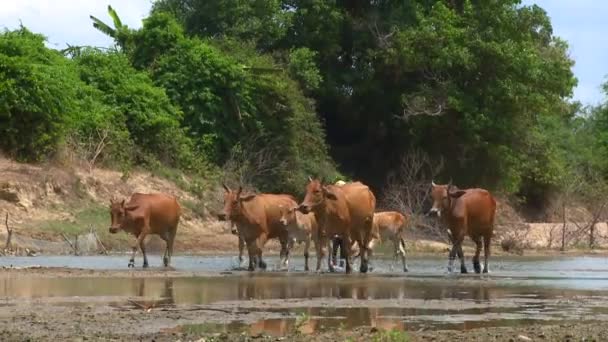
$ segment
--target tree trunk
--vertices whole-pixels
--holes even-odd
[[[562,252],[565,251],[566,237],[566,230],[567,226],[566,221],[566,206],[565,201],[562,205],[562,217],[563,221],[562,234],[561,248],[560,249]]]

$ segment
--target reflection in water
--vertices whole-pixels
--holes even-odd
[[[0,274],[0,299],[53,297],[60,298],[80,297],[80,302],[98,297],[128,299],[141,308],[190,304],[212,304],[218,302],[249,300],[303,299],[325,298],[339,303],[347,299],[349,304],[327,307],[316,302],[303,302],[300,308],[254,308],[274,314],[272,318],[249,324],[236,322],[220,326],[231,331],[240,329],[254,335],[262,332],[280,336],[296,330],[306,334],[326,329],[352,328],[359,326],[374,326],[384,330],[426,328],[469,329],[481,327],[582,319],[589,319],[608,314],[608,294],[598,291],[564,290],[539,287],[507,286],[481,280],[436,279],[415,279],[407,277],[326,275],[270,273],[266,274],[247,274],[223,277],[151,278],[55,278],[8,274]],[[374,299],[401,301],[401,306],[380,307],[372,303]],[[203,329],[199,326],[182,326],[181,329]],[[425,307],[426,301],[436,301],[432,307]],[[209,324],[204,329],[211,329]]]
[[[222,277],[151,278],[120,278],[116,277],[104,278],[55,278],[20,275],[0,275],[0,298],[81,297],[118,296],[164,298],[171,304],[209,304],[220,301],[301,298],[329,298],[362,300],[381,299],[414,299],[435,300],[448,299],[465,300],[477,303],[486,303],[498,298],[515,298],[544,299],[567,298],[581,295],[588,296],[606,294],[598,291],[565,290],[529,287],[499,286],[494,283],[480,281],[470,282],[430,279],[426,280],[379,276],[367,277],[359,277],[294,274],[242,275]]]
[[[265,335],[269,335],[278,337],[292,334],[296,332],[303,334],[311,334],[330,330],[351,329],[360,326],[368,326],[375,327],[382,330],[398,330],[402,331],[406,329],[405,323],[400,319],[378,317],[363,308],[359,308],[351,311],[360,311],[362,315],[349,316],[345,318],[339,317],[314,317],[312,318],[303,316],[296,318],[276,318],[260,320],[250,324],[239,322],[232,322],[228,324],[216,324],[210,323],[183,325],[178,327],[176,330],[183,332],[196,334],[214,332],[243,332],[252,336]]]

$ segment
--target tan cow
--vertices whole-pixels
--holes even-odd
[[[483,240],[485,258],[483,273],[489,272],[488,263],[491,239],[493,235],[494,221],[496,209],[496,202],[491,193],[484,189],[476,188],[461,190],[450,184],[446,185],[438,185],[432,182],[431,195],[433,199],[433,206],[429,213],[436,215],[447,225],[450,230],[453,245],[449,255],[448,272],[452,272],[454,259],[457,253],[461,263],[461,273],[467,273],[462,246],[462,242],[467,234],[476,244],[476,250],[473,262],[475,272],[480,274],[481,270],[479,259]]]
[[[384,212],[376,212],[374,215],[374,223],[373,221],[375,235],[369,247],[371,252],[376,242],[381,243],[388,241],[392,241],[394,248],[394,261],[399,256],[401,256],[404,273],[408,271],[406,260],[405,243],[404,234],[408,224],[409,224],[409,218],[398,212],[394,211],[386,211]]]
[[[138,247],[141,248],[143,256],[143,268],[148,267],[148,262],[145,249],[144,240],[147,235],[152,234],[159,235],[166,243],[166,249],[163,258],[163,263],[165,267],[169,266],[178,224],[181,216],[181,208],[175,196],[159,193],[151,194],[134,193],[127,204],[124,199],[120,202],[112,200],[110,202],[111,226],[108,230],[112,233],[116,233],[120,230],[133,234],[137,239],[132,248],[133,252],[129,262],[128,267],[134,267],[134,260]]]
[[[291,252],[295,241],[300,243],[304,242],[305,244],[304,248],[305,270],[309,272],[309,250],[311,241],[314,241],[317,258],[317,263],[316,270],[319,271],[321,264],[320,253],[319,248],[321,247],[318,240],[318,227],[317,222],[313,213],[304,214],[296,209],[295,207],[286,207],[280,206],[281,212],[281,217],[280,221],[284,225],[288,232],[289,238],[289,243],[288,247]]]
[[[350,249],[352,240],[357,241],[361,249],[361,259],[360,272],[366,273],[368,269],[368,244],[371,240],[373,218],[376,202],[375,196],[367,186],[360,182],[348,183],[342,186],[328,185],[323,185],[319,179],[309,179],[304,200],[298,207],[299,211],[305,213],[314,212],[319,226],[321,245],[327,246],[330,238],[336,235],[342,238],[346,256],[346,273],[352,273],[350,258],[351,254]],[[330,257],[328,264],[330,271],[335,270]]]
[[[235,192],[223,184],[225,190],[224,197],[224,204],[223,213],[218,215],[218,220],[229,220],[236,225],[239,234],[243,239],[248,249],[249,261],[249,270],[252,271],[258,266],[263,269],[266,269],[266,264],[262,258],[262,249],[269,239],[277,238],[281,244],[281,264],[285,266],[289,256],[288,243],[288,235],[287,231],[280,221],[281,215],[279,207],[281,205],[285,207],[293,207],[297,205],[295,198],[289,195],[275,194],[242,194],[242,186]]]

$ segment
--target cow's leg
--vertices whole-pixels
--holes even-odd
[[[468,273],[468,272],[466,268],[464,254],[462,248],[462,241],[463,243],[462,239],[458,244],[458,248],[457,253],[460,260],[461,266],[461,273],[464,274]]]
[[[177,225],[170,230],[168,239],[167,244],[166,258],[163,259],[164,266],[167,267],[171,264],[171,261],[175,239],[176,235],[177,227]]]
[[[247,248],[248,252],[249,262],[248,270],[250,271],[254,271],[257,267],[258,264],[257,259],[257,245],[255,240],[248,240],[250,241],[245,241]]]
[[[139,244],[139,246],[142,252],[143,258],[143,263],[142,267],[144,268],[148,268],[149,266],[148,259],[147,261],[147,256],[145,248],[145,243],[144,239],[139,240],[138,238]]]
[[[309,271],[309,250],[311,242],[311,238],[312,237],[308,236],[305,241],[304,251],[305,267],[305,271]]]
[[[262,270],[266,270],[267,266],[267,264],[263,261],[262,254],[262,250],[267,240],[267,234],[263,234],[258,237],[256,245],[257,259],[258,265]]]
[[[335,252],[335,247],[336,249],[335,243],[335,239],[333,239],[327,238],[325,244],[324,244],[326,247],[328,251],[328,270],[331,272],[335,272],[334,262],[333,264],[332,260],[332,257],[338,252]]]
[[[141,246],[146,236],[145,230],[142,230],[142,231],[137,238],[136,241],[132,247],[132,255],[129,261],[128,267],[134,267],[135,265],[135,261],[134,263],[136,252],[137,254],[137,249]],[[147,262],[144,253],[144,267],[147,267]]]
[[[281,240],[281,267],[285,269],[288,269],[290,253],[294,245],[294,239],[290,239],[288,237],[286,241]]]
[[[243,237],[239,234],[238,237],[239,240],[238,241],[239,254],[238,258],[239,262],[239,267],[241,267],[244,261],[243,255],[244,253],[245,241]]]
[[[398,245],[397,249],[399,254],[401,255],[403,270],[404,272],[408,272],[407,262],[406,257],[406,243],[404,238],[402,237],[398,237]]]
[[[452,273],[453,269],[453,264],[457,254],[459,246],[457,241],[455,239],[452,244],[452,247],[449,254],[449,258],[448,265],[447,269],[448,273]]]
[[[326,238],[318,234],[316,240],[314,241],[315,243],[315,247],[316,255],[317,259],[316,272],[320,272],[321,271],[321,267],[322,261],[323,260],[326,253]]]
[[[367,259],[368,269],[371,271],[373,268],[371,261],[373,257],[373,243],[369,243],[367,246],[366,250],[367,252]]]
[[[488,260],[490,255],[491,241],[491,237],[487,236],[485,236],[484,239],[484,268],[483,273],[489,273],[489,269]]]
[[[362,239],[358,239],[357,243],[359,247],[360,269],[361,274],[362,273],[367,273],[369,268],[369,260],[370,250],[363,241]]]
[[[476,245],[476,249],[475,254],[473,258],[473,265],[475,273],[481,273],[481,267],[479,257],[480,259],[480,254],[482,246],[481,236],[473,236],[472,239]]]
[[[331,260],[329,260],[330,264],[335,266],[337,263],[337,252],[339,247],[340,247],[341,257],[342,259],[343,249],[339,246],[341,246],[341,241],[343,241],[339,238],[335,237],[331,239]]]
[[[351,241],[350,237],[346,236],[341,239],[340,249],[345,251],[345,264],[346,262],[345,269],[345,273],[348,274],[352,273],[351,260]]]

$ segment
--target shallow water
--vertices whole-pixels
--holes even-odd
[[[254,335],[263,331],[278,336],[295,331],[309,333],[326,329],[345,329],[361,326],[374,326],[387,329],[472,329],[478,327],[593,320],[608,321],[608,260],[602,257],[548,258],[513,257],[492,259],[490,275],[445,275],[445,258],[410,258],[410,272],[389,271],[390,260],[375,259],[373,272],[363,275],[356,272],[350,275],[325,273],[321,274],[302,272],[303,262],[302,258],[293,258],[290,272],[267,271],[261,272],[231,271],[237,264],[235,257],[176,256],[172,263],[177,271],[212,272],[229,271],[226,276],[202,277],[138,277],[136,272],[147,272],[140,269],[120,277],[64,277],[58,278],[0,271],[0,303],[8,305],[17,300],[53,300],[68,305],[91,302],[126,303],[129,299],[148,305],[164,306],[177,308],[192,305],[204,305],[209,307],[268,312],[268,318],[263,320],[221,319],[214,323],[182,325],[174,328],[183,331],[243,331]],[[119,256],[0,258],[0,265],[26,266],[33,265],[98,269],[126,269],[127,256]],[[159,270],[160,256],[151,256],[150,261],[155,271]],[[268,259],[269,265],[278,263],[277,257]]]

